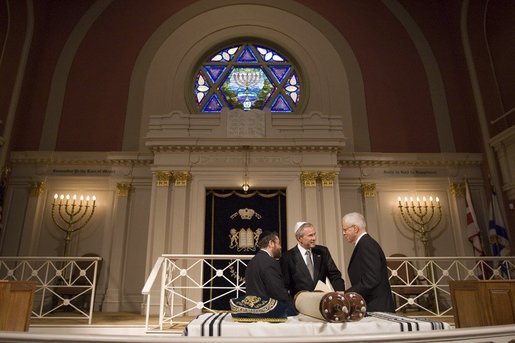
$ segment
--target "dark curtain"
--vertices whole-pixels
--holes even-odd
[[[241,190],[207,190],[206,199],[205,237],[204,254],[253,255],[258,250],[256,244],[261,233],[267,231],[277,231],[281,240],[283,250],[286,250],[286,193],[285,189],[273,190],[260,190],[250,191],[246,193]],[[209,261],[215,268],[206,268],[204,272],[204,280],[209,280],[213,278],[210,285],[218,287],[231,287],[230,283],[222,277],[216,277],[216,268],[222,269],[227,265],[227,261],[219,261],[214,260]],[[229,294],[209,302],[205,305],[211,309],[224,310],[229,309],[229,299],[237,296],[235,294]],[[228,290],[204,289],[204,301],[217,297]],[[230,268],[224,271],[224,276],[236,283],[234,269]],[[244,268],[240,270],[240,275],[244,276]]]

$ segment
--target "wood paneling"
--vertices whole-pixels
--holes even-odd
[[[511,324],[515,324],[515,281],[471,281],[453,281],[449,282],[454,311],[455,324],[457,328],[483,326]]]
[[[19,281],[12,281],[0,280],[0,331],[28,331],[32,307],[33,297],[36,285],[35,282]]]

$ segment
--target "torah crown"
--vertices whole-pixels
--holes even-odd
[[[243,219],[250,220],[253,216],[255,213],[256,212],[252,209],[246,208],[242,209],[241,208],[238,212],[242,220]]]

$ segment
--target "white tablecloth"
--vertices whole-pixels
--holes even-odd
[[[289,317],[285,323],[269,323],[265,322],[243,323],[234,322],[229,313],[209,313],[201,315],[188,324],[185,330],[185,335],[192,336],[302,336],[380,333],[443,330],[452,328],[448,323],[404,317],[388,313],[372,312],[360,321],[340,323],[330,323],[312,318],[301,314],[294,317]]]

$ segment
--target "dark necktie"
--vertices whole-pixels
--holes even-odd
[[[312,279],[314,280],[314,267],[313,262],[311,256],[311,251],[309,250],[307,250],[305,254],[306,254],[306,261],[307,267]]]

